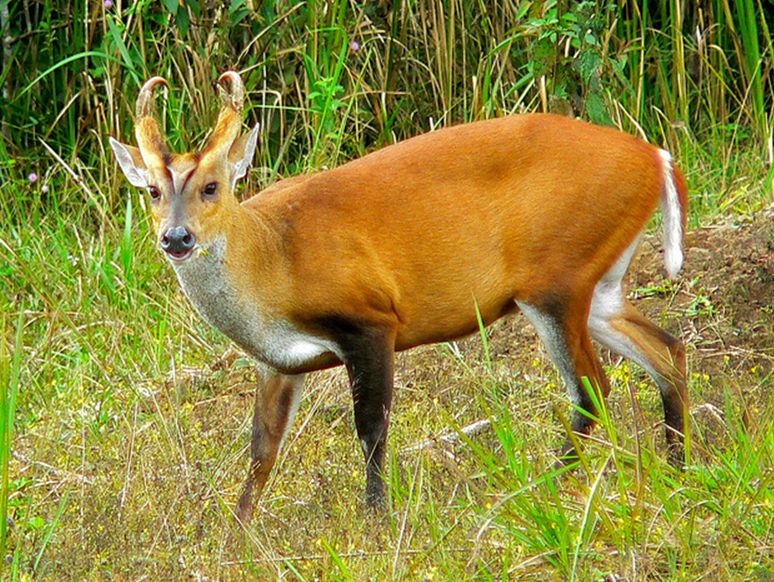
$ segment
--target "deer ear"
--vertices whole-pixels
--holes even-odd
[[[255,153],[260,124],[256,124],[252,130],[242,135],[233,142],[228,154],[228,159],[230,167],[231,177],[230,176],[232,190],[238,180],[242,178],[246,175]]]
[[[124,144],[110,137],[109,142],[118,163],[129,182],[134,186],[139,187],[147,187],[149,182],[149,173],[138,148],[133,146]]]

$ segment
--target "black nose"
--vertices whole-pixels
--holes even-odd
[[[176,258],[183,257],[190,253],[195,244],[195,236],[186,227],[178,226],[167,230],[162,237],[160,243],[162,249],[170,255]]]

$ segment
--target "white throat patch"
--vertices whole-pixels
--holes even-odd
[[[181,262],[170,261],[187,297],[205,320],[235,342],[252,356],[267,365],[280,370],[288,370],[301,367],[326,353],[331,353],[340,358],[340,351],[335,343],[327,339],[309,335],[293,327],[290,322],[270,317],[260,304],[242,298],[231,282],[226,267],[226,254],[227,242],[225,237],[220,237],[201,249],[197,248],[189,259]]]

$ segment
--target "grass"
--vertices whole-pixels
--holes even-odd
[[[152,577],[278,575],[296,579],[453,578],[505,579],[546,576],[583,580],[615,576],[690,579],[707,572],[722,579],[742,579],[770,573],[773,435],[769,378],[723,372],[712,382],[695,375],[690,386],[696,403],[720,401],[721,431],[695,419],[696,462],[681,475],[663,463],[663,445],[652,425],[660,416],[658,397],[651,383],[626,365],[613,369],[614,393],[601,425],[579,471],[559,475],[551,469],[554,451],[564,438],[558,416],[569,414],[560,381],[534,341],[501,326],[485,341],[472,339],[455,346],[432,346],[398,358],[398,392],[390,442],[390,511],[387,517],[370,516],[360,501],[364,480],[342,371],[311,377],[295,428],[252,530],[245,536],[233,526],[231,512],[246,465],[253,371],[243,357],[217,366],[231,345],[192,313],[173,276],[157,256],[139,198],[131,192],[123,213],[97,233],[87,225],[94,218],[85,210],[68,223],[58,214],[29,211],[36,228],[19,228],[4,220],[5,297],[25,296],[24,310],[6,304],[6,330],[21,329],[20,341],[4,348],[15,355],[20,392],[7,501],[14,521],[8,539],[13,572],[57,579],[65,572],[85,577]],[[755,416],[762,420],[750,429],[743,420],[737,390],[758,385]],[[428,439],[456,431],[483,419],[492,424],[476,436],[414,448]],[[633,414],[626,386],[637,388],[641,413]],[[22,215],[11,200],[4,207]]]
[[[520,319],[499,323],[479,338],[416,350],[398,357],[390,446],[388,515],[371,515],[361,504],[364,477],[342,370],[310,377],[295,426],[250,531],[237,530],[231,514],[246,467],[254,373],[250,362],[196,316],[153,246],[145,198],[126,187],[106,149],[107,135],[130,135],[132,99],[141,80],[160,72],[173,83],[164,111],[172,147],[201,143],[213,118],[215,69],[235,66],[247,71],[251,122],[261,121],[263,139],[249,187],[264,186],[279,177],[335,165],[392,141],[442,125],[546,107],[614,124],[669,146],[691,184],[691,225],[748,220],[771,204],[771,40],[753,1],[737,7],[715,0],[702,15],[677,13],[683,4],[665,1],[640,12],[638,3],[584,3],[564,12],[559,4],[437,2],[398,3],[392,12],[353,3],[266,3],[252,13],[239,1],[219,17],[197,1],[105,9],[102,4],[74,2],[75,13],[93,15],[78,26],[57,19],[51,2],[13,4],[9,31],[30,40],[28,52],[15,42],[3,121],[0,172],[5,185],[0,205],[0,420],[0,539],[3,578],[241,578],[247,575],[326,580],[399,579],[770,579],[773,571],[772,471],[774,452],[770,311],[711,282],[712,270],[735,273],[720,263],[669,286],[659,278],[638,286],[654,320],[686,338],[692,366],[693,463],[681,474],[663,463],[660,400],[651,382],[629,364],[607,365],[614,387],[579,470],[553,471],[554,452],[564,438],[561,419],[570,413],[557,375]],[[712,343],[714,328],[738,332],[747,324],[755,332],[744,357]],[[750,261],[739,292],[767,265]]]

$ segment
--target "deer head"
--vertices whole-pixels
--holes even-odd
[[[222,104],[214,130],[206,146],[202,151],[178,154],[171,153],[164,140],[154,110],[154,90],[160,86],[169,87],[162,77],[153,77],[143,85],[137,98],[135,130],[137,147],[121,143],[111,137],[110,144],[121,169],[132,185],[148,189],[159,246],[174,263],[188,260],[196,249],[205,249],[220,237],[225,235],[230,223],[228,217],[239,204],[234,194],[236,182],[246,175],[256,148],[258,124],[250,132],[240,135],[245,91],[241,78],[236,72],[228,71],[220,76],[217,82]]]

